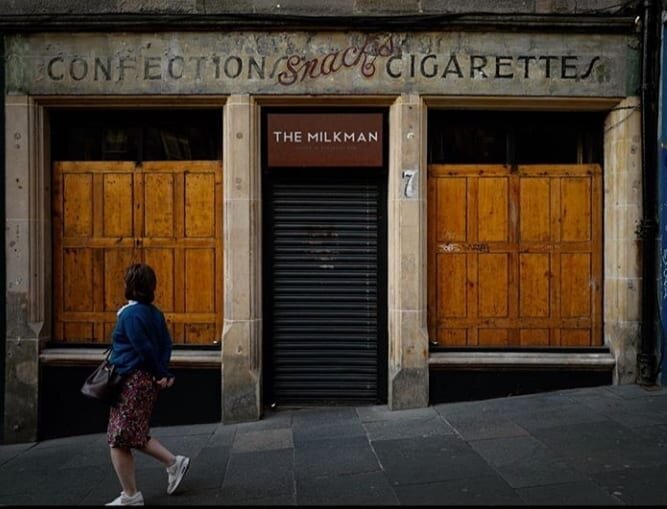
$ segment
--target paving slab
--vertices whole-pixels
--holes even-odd
[[[524,488],[517,491],[526,504],[536,505],[563,506],[575,505],[579,506],[598,505],[604,506],[617,505],[624,505],[622,501],[604,490],[591,481],[586,481],[582,482],[568,483],[554,485]]]
[[[285,497],[292,497],[294,493],[294,454],[292,449],[274,450],[232,454],[229,459],[222,486],[221,495],[223,500],[229,504],[239,504],[250,499],[267,499]]]
[[[342,438],[324,439],[320,441],[308,441],[295,444],[294,456],[295,460],[295,474],[298,479],[325,477],[348,474],[356,474],[380,471],[380,465],[366,437],[346,437]]]
[[[523,436],[518,437],[471,441],[471,447],[484,458],[512,488],[521,488],[588,480],[585,475],[571,467],[565,460],[532,436]]]
[[[627,504],[632,506],[643,505],[650,505],[663,506],[667,505],[667,469],[645,468],[634,468],[600,473],[591,475],[593,481],[615,497]]]
[[[452,505],[456,506],[477,505],[498,505],[521,506],[525,503],[512,488],[507,485],[499,476],[489,475],[489,476],[461,479],[425,484],[402,485],[394,488],[402,505]]]
[[[267,410],[260,421],[232,424],[221,423],[153,428],[152,434],[174,452],[189,454],[192,465],[178,492],[171,496],[166,494],[167,476],[163,465],[150,457],[135,451],[138,485],[148,505],[340,505],[344,506],[389,505],[667,505],[667,390],[606,386],[476,401],[440,404],[421,409],[390,411],[386,405],[337,407],[277,408]],[[0,445],[0,505],[102,505],[119,495],[120,487],[110,461],[105,433],[15,445]]]
[[[334,501],[336,505],[379,505],[383,506],[400,504],[399,500],[390,485],[385,475],[379,471],[366,473],[335,476],[299,478],[296,485],[297,501],[298,505],[330,505]]]
[[[495,473],[489,465],[464,441],[458,437],[436,435],[429,437],[374,441],[373,446],[379,458],[383,470],[387,475],[392,485],[417,484],[429,483],[454,479],[490,475]]]
[[[419,437],[424,438],[437,435],[454,435],[455,431],[452,426],[436,414],[434,416],[418,418],[375,421],[365,422],[363,426],[368,434],[369,440],[374,441],[415,437]]]

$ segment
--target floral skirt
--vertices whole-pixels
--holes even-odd
[[[159,389],[152,376],[144,371],[138,370],[130,374],[124,381],[118,401],[115,406],[110,407],[110,411],[107,432],[107,439],[109,446],[125,449],[136,448],[140,449],[144,447],[150,438],[149,432],[151,415],[158,395]]]

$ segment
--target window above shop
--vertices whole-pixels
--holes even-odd
[[[51,119],[52,145],[52,158],[58,161],[134,161],[193,160],[216,160],[221,158],[221,112],[211,110],[109,110],[72,110],[60,109],[52,112]]]
[[[604,117],[602,113],[576,112],[461,111],[431,110],[428,116],[428,153],[429,163],[436,164],[567,164],[602,163],[602,149]]]

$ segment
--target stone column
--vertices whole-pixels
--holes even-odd
[[[642,215],[641,144],[641,119],[639,97],[629,97],[618,105],[607,117],[605,122],[604,151],[604,291],[603,299],[605,344],[609,346],[616,360],[614,383],[634,383],[637,375],[637,349],[640,336],[641,304],[641,266],[640,243],[637,231]]]
[[[222,343],[222,420],[226,423],[255,420],[261,417],[262,351],[261,302],[261,224],[260,209],[261,199],[260,168],[258,154],[258,124],[257,109],[248,95],[231,95],[226,104],[224,114],[223,150],[224,236],[224,323]]]
[[[4,438],[6,443],[28,442],[37,440],[38,422],[39,356],[41,340],[46,339],[50,317],[47,293],[50,286],[50,223],[48,219],[48,172],[44,165],[42,114],[27,96],[6,96],[6,172],[5,176],[6,194],[6,315],[5,406]]]
[[[427,256],[426,200],[425,127],[425,108],[419,96],[404,94],[390,108],[390,137],[388,215],[388,332],[389,339],[388,380],[388,405],[390,409],[403,409],[424,407],[428,405],[429,383],[428,354],[426,268]],[[408,185],[411,171],[413,173],[411,191]]]

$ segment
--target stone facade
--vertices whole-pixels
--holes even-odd
[[[44,120],[51,106],[185,105],[193,101],[223,110],[224,224],[224,327],[221,340],[222,421],[235,422],[259,419],[262,413],[262,317],[260,109],[267,105],[382,105],[389,110],[388,252],[388,406],[394,410],[429,405],[429,345],[427,327],[426,119],[429,108],[449,107],[608,111],[604,137],[605,264],[604,269],[604,340],[615,360],[615,382],[626,383],[635,380],[641,285],[636,227],[641,211],[640,127],[637,97],[637,54],[634,35],[626,33],[584,34],[442,31],[336,31],[274,30],[195,32],[175,31],[118,33],[20,33],[6,36],[6,200],[7,320],[4,437],[10,443],[36,439],[40,356],[50,335],[51,286],[48,127]],[[10,15],[28,18],[46,14],[282,14],[327,16],[479,13],[580,14],[596,10],[604,14],[618,14],[617,2],[509,0],[499,2],[419,0],[398,3],[362,0],[322,3],[302,0],[231,2],[225,0],[69,2],[27,2],[10,0],[0,18],[0,24]],[[407,189],[407,175],[412,175],[412,190]]]

